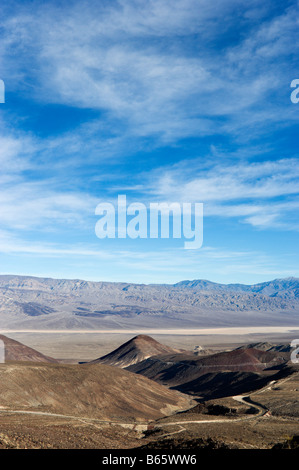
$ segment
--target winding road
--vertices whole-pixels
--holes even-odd
[[[228,419],[177,421],[162,423],[151,422],[129,423],[94,418],[84,417],[54,413],[37,411],[21,410],[17,410],[6,408],[0,406],[0,414],[19,414],[41,416],[45,416],[79,421],[100,428],[96,425],[122,426],[121,427],[142,433],[149,430],[160,430],[166,427],[173,426],[180,426],[179,430],[163,435],[162,437],[181,433],[187,429],[183,425],[192,424],[205,424],[234,423],[242,421],[247,421],[265,416],[269,416],[269,410],[263,405],[253,400],[252,397],[271,389],[274,384],[277,386],[282,384],[299,374],[299,371],[286,378],[276,381],[272,381],[264,387],[247,395],[240,395],[228,397],[233,399],[248,406],[248,407],[257,409],[258,413],[243,417]]]

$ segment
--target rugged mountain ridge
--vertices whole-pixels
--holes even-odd
[[[295,278],[280,279],[250,286],[235,284],[224,285],[202,280],[185,281],[172,285],[151,285],[70,280],[1,275],[0,280],[0,329],[10,328],[14,329],[39,328],[67,329],[94,328],[104,329],[125,328],[172,328],[210,327],[231,326],[287,325],[294,326],[299,325],[299,280]]]
[[[88,281],[77,279],[65,279],[43,278],[31,276],[11,275],[0,275],[0,289],[11,288],[30,290],[42,290],[46,291],[55,289],[59,289],[65,292],[72,292],[85,290],[89,291],[96,288],[101,289],[106,289],[116,287],[126,291],[130,288],[147,288],[145,287],[160,288],[179,289],[184,288],[211,291],[242,292],[262,292],[266,295],[271,296],[283,296],[287,293],[294,297],[299,297],[299,278],[293,277],[284,278],[271,280],[266,282],[248,285],[238,283],[228,284],[223,284],[205,280],[184,280],[174,284],[138,284],[122,282],[104,282]]]
[[[205,290],[223,292],[246,292],[257,293],[272,297],[279,297],[288,299],[299,298],[299,279],[294,277],[288,277],[290,278],[277,279],[270,281],[251,285],[237,284],[219,284],[204,280],[182,281],[173,285],[177,287],[201,290]]]

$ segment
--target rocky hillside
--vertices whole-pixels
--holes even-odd
[[[100,364],[86,365],[43,364],[13,363],[0,365],[0,385],[1,407],[17,410],[42,412],[126,422],[155,419],[168,415],[191,406],[191,400],[177,392],[168,389],[146,378],[115,367]]]

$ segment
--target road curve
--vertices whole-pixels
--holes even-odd
[[[176,421],[165,423],[154,424],[154,422],[126,423],[108,420],[93,418],[59,414],[55,413],[24,410],[17,410],[0,407],[0,414],[23,414],[54,417],[65,419],[70,419],[84,422],[88,424],[94,425],[98,424],[119,426],[139,432],[147,431],[150,429],[161,429],[165,427],[179,425],[181,430],[169,434],[175,434],[179,432],[183,432],[182,425],[189,424],[205,424],[234,423],[258,418],[266,415],[269,411],[266,407],[259,403],[252,400],[252,396],[262,393],[267,390],[271,389],[271,384],[281,384],[292,378],[294,374],[284,379],[271,382],[261,389],[246,395],[240,395],[228,397],[245,404],[258,410],[259,413],[244,417],[229,419],[201,420],[180,421]]]

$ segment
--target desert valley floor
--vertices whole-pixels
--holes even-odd
[[[298,329],[289,330],[285,328],[280,334],[276,331],[270,333],[239,331],[235,334],[230,330],[216,334],[170,334],[133,335],[129,332],[117,333],[50,333],[16,332],[1,336],[6,346],[6,362],[0,365],[0,448],[73,448],[132,449],[255,448],[290,447],[295,445],[299,431],[299,366],[290,362],[290,341],[299,337]]]

